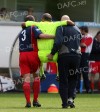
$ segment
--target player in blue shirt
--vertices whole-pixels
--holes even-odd
[[[33,26],[30,27],[26,27],[28,28],[23,29],[19,35],[19,50],[20,54],[19,59],[19,63],[21,76],[22,76],[24,80],[23,83],[23,89],[26,100],[26,107],[31,107],[30,94],[30,74],[33,74],[34,79],[33,84],[33,88],[32,88],[34,92],[33,102],[33,106],[40,107],[41,107],[41,104],[39,104],[38,99],[38,97],[40,89],[40,79],[38,75],[38,69],[40,65],[40,61],[38,57],[37,39],[38,38],[54,38],[54,36],[45,34],[42,34],[42,33],[37,27]],[[34,17],[32,16],[27,16],[26,18],[26,22],[28,20],[33,21],[34,19]]]

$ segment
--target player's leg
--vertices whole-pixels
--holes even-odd
[[[57,68],[57,72],[56,81],[59,81],[59,74],[58,67],[58,63],[56,63]]]
[[[33,73],[34,80],[33,83],[33,94],[34,92],[33,97],[33,106],[37,107],[41,107],[41,104],[39,104],[38,99],[40,91],[40,78],[38,74],[39,73]]]
[[[58,58],[58,63],[59,77],[59,92],[62,103],[62,108],[68,108],[68,77],[69,71],[68,67],[69,63],[67,60],[69,59],[65,57],[61,57],[63,58]]]
[[[36,52],[31,52],[29,58],[30,58],[29,61],[31,68],[31,73],[33,73],[33,79],[34,77],[33,86],[32,88],[34,93],[33,98],[33,106],[41,107],[40,106],[42,105],[35,105],[35,102],[38,103],[38,98],[40,90],[40,81],[39,74],[39,70],[38,70],[40,66],[40,61],[38,57],[38,53]]]
[[[30,74],[26,74],[24,75],[23,76],[23,89],[26,100],[26,106],[24,107],[31,107],[30,94]]]
[[[89,68],[88,55],[86,54],[82,54],[81,59],[81,65],[80,65],[82,69],[82,73],[84,86],[86,90],[86,93],[89,93],[90,89],[90,83],[88,74],[89,72]]]
[[[46,76],[44,72],[43,63],[41,61],[40,69],[40,73],[41,81],[46,79]]]
[[[71,108],[75,108],[74,102],[75,96],[75,89],[77,85],[77,80],[78,76],[77,71],[79,67],[80,63],[80,58],[77,56],[78,57],[74,56],[72,57],[74,58],[70,58],[69,57],[70,61],[69,65],[70,63],[69,68],[68,82],[68,104]]]
[[[92,93],[94,90],[94,81],[95,75],[91,73],[90,80],[90,87]]]
[[[100,90],[100,60],[98,63],[98,71],[99,75],[98,84],[98,90]]]
[[[19,63],[20,69],[21,77],[23,77],[23,89],[26,100],[26,107],[31,107],[30,94],[30,68],[27,61],[27,54],[28,56],[27,52],[21,52],[20,55],[19,59]]]
[[[97,62],[93,62],[95,61],[91,62],[90,63],[91,73],[90,80],[90,84],[91,92],[95,91],[94,90],[95,80],[94,82],[95,75],[98,71],[98,67]]]
[[[100,90],[100,72],[99,74],[98,85],[98,90]]]
[[[38,54],[33,52],[30,57],[30,60],[31,70],[33,74],[34,81],[33,82],[33,88],[32,86],[34,94],[33,97],[33,106],[40,107],[41,106],[38,102],[38,98],[40,90],[40,83],[39,70],[38,70],[40,66],[40,61],[38,57]]]

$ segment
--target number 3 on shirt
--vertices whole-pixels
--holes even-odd
[[[22,41],[25,41],[26,39],[26,30],[23,30],[21,34],[23,35]]]

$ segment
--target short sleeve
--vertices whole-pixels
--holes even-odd
[[[35,38],[39,38],[39,35],[42,34],[41,30],[36,27],[33,27],[32,30],[34,34]]]

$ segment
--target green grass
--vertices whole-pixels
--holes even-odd
[[[42,105],[42,107],[38,108],[34,107],[27,109],[28,108],[24,108],[25,104],[25,102],[24,95],[21,93],[5,93],[3,94],[4,93],[0,94],[0,112],[100,112],[100,94],[78,94],[76,100],[75,98],[75,102],[76,108],[72,109],[68,108],[69,109],[62,109],[61,106],[61,101],[59,95],[60,94],[43,94],[45,93],[40,94],[39,100]],[[31,95],[31,99],[32,101],[32,97]]]

